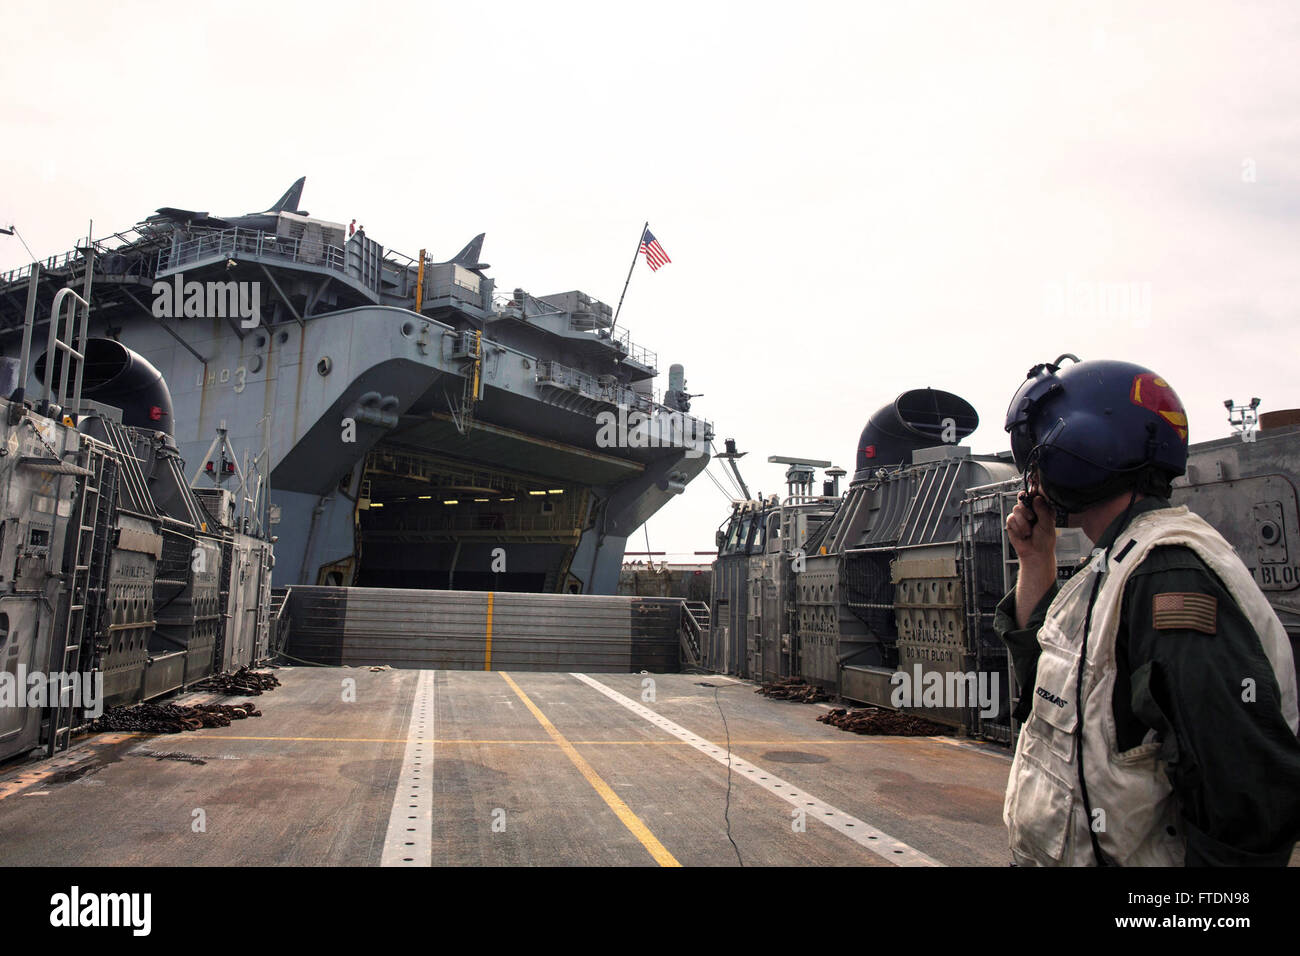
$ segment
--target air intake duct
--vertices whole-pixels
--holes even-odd
[[[876,470],[910,463],[912,451],[943,444],[956,444],[973,432],[979,424],[978,416],[973,406],[959,396],[945,391],[926,388],[906,391],[871,416],[861,435],[857,450],[855,481],[867,478]]]
[[[90,338],[87,343],[82,392],[83,398],[121,409],[123,424],[173,434],[173,407],[169,390],[160,371],[144,358],[115,340],[104,338]],[[34,370],[36,376],[44,385],[48,353],[37,359]],[[59,352],[55,360],[52,380],[56,388],[61,375],[63,353]],[[75,376],[75,365],[69,374],[69,388]]]

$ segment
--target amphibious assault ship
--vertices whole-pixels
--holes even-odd
[[[709,629],[709,603],[694,598],[632,598],[298,586],[270,598],[266,581],[272,542],[258,530],[256,480],[245,471],[238,491],[188,487],[164,423],[172,416],[165,389],[131,387],[138,359],[109,340],[79,337],[47,348],[88,357],[69,390],[68,362],[54,363],[42,392],[0,401],[0,476],[6,504],[0,546],[0,678],[24,660],[61,673],[101,674],[112,703],[183,693],[174,702],[190,712],[234,715],[196,728],[163,714],[77,736],[86,708],[40,701],[0,714],[0,865],[522,865],[845,865],[921,867],[1006,864],[1007,838],[1002,815],[1010,756],[1000,747],[942,736],[846,735],[831,705],[804,696],[810,706],[755,695],[751,679],[795,674],[852,700],[882,684],[892,668],[917,659],[933,671],[1006,666],[983,647],[983,622],[966,617],[1011,574],[999,523],[1015,492],[1006,456],[976,456],[958,442],[974,429],[973,408],[946,392],[909,393],[875,416],[847,494],[839,495],[837,468],[816,495],[811,461],[792,459],[787,499],[739,502],[722,535]],[[1184,492],[1200,512],[1227,527],[1294,634],[1298,427],[1292,419],[1246,443],[1230,438],[1196,447]],[[281,666],[273,692],[254,703],[217,704],[209,674],[280,659],[308,658],[323,666]],[[926,714],[989,738],[1006,721],[1005,700],[993,715]],[[673,673],[687,664],[736,675]],[[351,591],[343,621],[331,600]],[[49,759],[22,760],[39,743]],[[252,480],[252,507],[239,501]]]
[[[0,275],[0,349],[16,356],[26,316],[43,325],[57,290],[94,280],[90,335],[115,340],[146,359],[131,374],[162,373],[174,397],[168,425],[194,479],[222,487],[237,475],[252,487],[269,485],[262,517],[278,536],[274,584],[345,585],[594,594],[615,593],[626,537],[691,482],[707,463],[711,424],[691,416],[681,366],[673,366],[665,394],[653,391],[660,360],[615,324],[609,306],[578,290],[537,296],[520,289],[501,295],[482,260],[482,234],[445,262],[398,253],[366,235],[300,209],[304,177],[265,212],[223,218],[203,211],[164,207],[126,231],[91,239],[71,251]],[[123,366],[102,372],[126,372],[126,353],[103,349],[98,361]]]

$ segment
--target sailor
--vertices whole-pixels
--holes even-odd
[[[1009,649],[1021,693],[1015,717],[1022,722],[1004,805],[1013,859],[1019,865],[1286,865],[1300,834],[1300,749],[1295,668],[1287,633],[1248,570],[1229,543],[1202,518],[1170,503],[1171,481],[1186,469],[1188,426],[1183,405],[1166,381],[1148,369],[1123,361],[1084,361],[1062,368],[1062,359],[1035,367],[1013,398],[1006,419],[1016,465],[1025,475],[1025,489],[1005,525],[1019,561],[1017,586],[999,605],[994,626]],[[1095,545],[1092,557],[1059,583],[1055,551],[1057,522],[1080,528]]]

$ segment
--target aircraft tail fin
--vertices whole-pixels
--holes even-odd
[[[457,254],[449,262],[460,265],[474,271],[490,268],[487,264],[480,261],[483,242],[485,237],[485,233],[480,233],[475,237]]]
[[[296,180],[276,203],[265,211],[271,213],[287,212],[294,213],[300,213],[299,206],[305,182],[305,175]]]

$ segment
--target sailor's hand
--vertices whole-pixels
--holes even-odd
[[[1018,628],[1026,628],[1033,611],[1053,586],[1056,579],[1056,532],[1052,508],[1036,489],[1029,492],[1021,492],[1019,502],[1013,509],[1006,522],[1007,535],[1019,559],[1020,565],[1018,570],[1015,593],[1015,614]]]
[[[1030,501],[1030,493],[1021,492],[1018,502],[1007,519],[1006,526],[1008,537],[1023,567],[1050,568],[1054,577],[1056,564],[1055,555],[1056,537],[1053,510],[1042,495],[1034,492]]]

